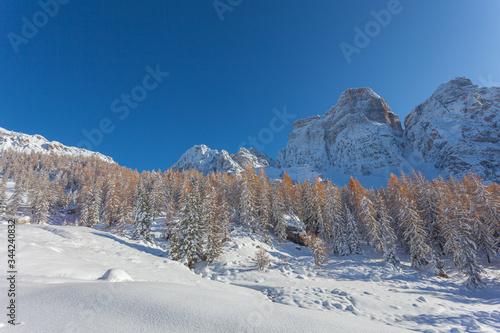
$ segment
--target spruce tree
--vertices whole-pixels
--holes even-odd
[[[4,176],[0,182],[0,214],[2,214],[2,215],[6,213],[8,202],[6,188],[6,179],[5,174]]]
[[[446,241],[445,246],[445,250],[453,255],[453,259],[456,267],[468,277],[465,285],[470,288],[481,288],[484,286],[481,275],[483,270],[477,261],[477,245],[473,237],[471,224],[470,215],[463,205],[464,201],[459,195],[455,195],[450,188],[446,186],[440,187],[439,218],[439,222]]]
[[[186,183],[183,188],[182,199],[181,219],[177,227],[175,228],[170,247],[170,257],[174,260],[180,260],[190,267],[202,259],[203,247],[203,230],[201,218],[201,200],[198,185],[196,180],[192,179],[190,183]]]
[[[380,224],[381,245],[382,245],[384,261],[390,264],[395,265],[400,263],[399,259],[397,256],[397,247],[396,243],[397,241],[395,233],[391,225],[390,217],[389,217],[383,196],[382,191],[378,191],[376,198],[376,202],[375,202],[378,214],[378,220]]]
[[[223,236],[224,238],[223,231],[222,221],[220,220],[218,203],[218,194],[213,180],[207,183],[205,190],[204,199],[202,205],[202,222],[205,229],[206,240],[205,243],[205,260],[209,263],[218,257],[219,257],[222,252]]]
[[[273,196],[272,209],[272,213],[274,224],[274,230],[279,242],[282,243],[287,239],[286,226],[286,222],[284,217],[285,209],[285,204],[284,200],[285,200],[282,190],[280,188],[276,188]]]
[[[9,199],[7,205],[7,214],[11,216],[15,216],[18,212],[21,205],[23,201],[22,192],[22,188],[21,190],[20,185],[17,181],[15,184],[14,192],[10,198]]]
[[[347,242],[346,242],[343,219],[342,202],[340,192],[340,190],[330,182],[326,186],[325,193],[326,191],[326,199],[324,211],[324,216],[325,226],[320,229],[320,236],[329,246],[332,250],[334,254],[341,255],[349,254],[349,248]]]
[[[344,204],[344,213],[346,229],[347,241],[348,248],[350,253],[361,254],[360,239],[359,231],[356,222],[352,213],[348,206]]]
[[[151,232],[151,211],[149,194],[145,190],[144,188],[140,188],[137,196],[135,208],[134,228],[133,235],[133,239],[143,239],[147,241],[151,241],[150,230]]]
[[[241,220],[242,224],[249,226],[252,230],[255,234],[259,228],[259,213],[258,190],[259,186],[258,182],[258,178],[255,172],[254,168],[253,163],[249,163],[244,166],[244,170],[242,174],[242,181],[241,185],[240,212]]]

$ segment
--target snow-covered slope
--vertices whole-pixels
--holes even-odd
[[[257,150],[253,147],[249,149],[243,147],[235,154],[231,154],[231,158],[241,166],[249,163],[253,163],[255,168],[270,167],[275,167],[275,161],[266,154]]]
[[[312,117],[295,121],[286,148],[278,153],[277,163],[280,167],[290,167],[308,164],[318,170],[327,170],[332,167],[342,172],[357,173],[368,175],[386,168],[400,165],[404,158],[403,132],[397,115],[393,113],[386,101],[369,88],[359,88],[355,89],[349,89],[342,93],[337,104],[328,111],[325,115]]]
[[[485,88],[475,85],[467,78],[459,77],[439,86],[432,96],[413,110],[405,119],[406,136],[409,144],[412,149],[421,153],[425,160],[430,162],[446,176],[451,175],[459,176],[464,173],[472,171],[486,179],[500,182],[500,88],[496,87]]]
[[[231,157],[227,151],[223,150],[219,152],[217,149],[211,149],[205,145],[195,145],[184,153],[181,157],[171,168],[175,171],[191,170],[192,169],[197,170],[205,174],[211,172],[219,171],[220,172],[236,173],[241,172],[241,168]]]
[[[11,149],[18,152],[30,153],[33,152],[49,153],[51,152],[62,155],[70,155],[91,157],[92,156],[97,157],[107,162],[114,163],[111,157],[109,157],[96,152],[88,151],[89,150],[73,147],[69,147],[55,141],[50,142],[40,135],[30,135],[6,130],[0,127],[0,152],[4,150]]]
[[[219,151],[215,149],[211,149],[205,145],[195,145],[184,153],[178,161],[172,167],[174,171],[190,170],[192,169],[197,170],[205,174],[211,172],[218,171],[222,173],[225,172],[238,174],[243,171],[243,165],[249,163],[253,163],[254,167],[258,168],[274,166],[275,163],[273,159],[269,157],[264,153],[258,151],[253,148],[248,149],[242,148],[235,154],[230,155],[227,151],[223,150]]]
[[[203,332],[404,332],[405,330],[353,315],[352,311],[318,311],[290,306],[273,302],[259,291],[203,278],[179,263],[164,258],[165,251],[160,247],[88,228],[76,227],[22,225],[17,227],[18,260],[19,270],[16,300],[18,325],[13,326],[7,323],[8,317],[4,314],[0,320],[0,332]],[[110,268],[122,278],[113,281],[101,278]],[[0,227],[0,234],[7,235],[7,227],[4,222]],[[7,247],[0,247],[0,256],[7,258]],[[0,284],[1,289],[6,291],[8,281],[4,278]],[[6,272],[5,259],[1,267]],[[7,302],[6,292],[2,299]]]

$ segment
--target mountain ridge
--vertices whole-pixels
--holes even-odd
[[[433,177],[439,174],[445,177],[453,176],[458,177],[465,173],[474,172],[486,180],[500,182],[500,88],[475,86],[471,80],[464,77],[457,77],[438,86],[432,95],[413,109],[404,119],[404,130],[397,114],[393,112],[388,103],[369,87],[349,88],[340,95],[336,104],[321,115],[295,120],[286,147],[278,152],[276,160],[253,148],[241,148],[234,154],[209,148],[205,145],[196,145],[186,151],[171,168],[176,171],[195,169],[204,173],[219,171],[240,174],[244,164],[253,163],[255,168],[265,168],[271,178],[279,178],[285,170],[303,180],[316,177],[345,179],[345,175],[360,177],[379,177],[387,179],[391,172],[428,171]],[[39,135],[29,135],[0,128],[0,151],[10,148],[22,152],[38,152],[92,156],[114,163],[112,158],[80,148],[69,147],[55,141],[51,142]]]

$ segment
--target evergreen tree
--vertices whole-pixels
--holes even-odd
[[[241,223],[251,227],[253,233],[257,232],[259,225],[259,214],[258,191],[258,178],[255,172],[254,168],[253,163],[249,163],[244,166],[244,170],[242,174],[240,209]]]
[[[357,179],[355,181],[351,176],[349,183],[351,203],[354,207],[354,212],[357,219],[361,223],[363,232],[368,243],[372,245],[376,251],[382,251],[382,245],[380,235],[380,224],[375,220],[376,213],[372,202],[369,198],[365,190]]]
[[[150,230],[151,232],[151,211],[149,194],[141,187],[138,192],[135,208],[134,228],[133,235],[133,239],[143,239],[147,241],[151,241]]]
[[[224,238],[222,222],[220,219],[218,203],[218,194],[213,180],[210,180],[206,186],[204,198],[202,205],[202,222],[206,231],[206,239],[205,260],[209,263],[218,257],[222,252],[223,236]]]
[[[276,188],[274,193],[272,207],[273,210],[272,213],[274,224],[274,230],[279,242],[282,243],[287,239],[286,226],[286,222],[284,217],[285,209],[284,194],[280,188]]]
[[[114,226],[119,223],[121,206],[120,199],[121,195],[119,181],[113,180],[109,188],[106,198],[104,206],[103,213],[104,219],[109,227]]]
[[[182,191],[182,202],[181,219],[178,226],[175,228],[170,247],[170,257],[174,260],[182,260],[187,266],[191,266],[203,259],[201,257],[203,251],[203,229],[200,216],[201,206],[201,201],[197,181],[193,178],[190,183],[185,184]]]
[[[344,213],[346,229],[347,241],[348,248],[350,253],[361,254],[360,240],[359,231],[355,220],[351,211],[347,205],[344,205]]]
[[[21,205],[23,203],[22,190],[20,187],[20,183],[16,181],[14,191],[7,204],[7,214],[11,216],[15,216],[18,212]]]
[[[302,234],[301,233],[301,237],[305,244],[308,248],[313,254],[316,266],[320,269],[322,265],[328,264],[328,250],[326,246],[322,240],[318,237],[314,235],[311,231],[308,231],[306,235]]]
[[[268,235],[268,230],[271,226],[272,210],[272,190],[269,183],[269,180],[264,169],[262,167],[259,172],[258,181],[258,206],[259,214],[258,212],[259,220],[259,228],[263,233],[265,238],[265,242],[269,242]]]
[[[0,182],[0,214],[5,214],[5,211],[6,213],[8,203],[6,189],[6,177],[4,176]]]
[[[471,174],[463,177],[463,182],[467,193],[465,197],[465,203],[469,208],[470,215],[473,222],[472,231],[476,243],[479,251],[485,252],[489,264],[491,262],[491,257],[495,256],[498,239],[495,239],[495,235],[500,231],[500,222],[499,215],[494,203],[493,197],[476,174]]]
[[[471,226],[470,215],[463,206],[463,198],[458,197],[448,188],[444,186],[440,188],[439,217],[439,221],[446,241],[445,246],[445,250],[453,255],[455,266],[468,277],[465,285],[470,288],[482,288],[484,285],[482,281],[481,274],[483,270],[477,261],[477,245],[474,240]]]
[[[331,248],[334,254],[345,255],[350,253],[345,237],[343,218],[342,203],[340,192],[340,190],[330,182],[326,186],[325,193],[326,191],[326,199],[324,211],[325,215],[324,220],[326,225],[320,229],[320,236]]]
[[[396,243],[397,241],[395,233],[391,225],[390,217],[389,217],[383,196],[382,191],[379,191],[376,196],[376,204],[378,215],[378,220],[380,224],[381,244],[383,249],[383,253],[384,261],[393,265],[399,264],[399,259],[397,256],[397,247]]]
[[[401,194],[400,198],[401,203],[399,215],[400,219],[403,223],[403,235],[410,248],[410,254],[413,267],[420,268],[428,264],[428,259],[432,250],[427,243],[428,237],[423,220],[422,220],[418,214],[415,202],[413,201],[405,187],[400,188]]]
[[[158,216],[163,212],[167,204],[167,192],[163,178],[160,173],[157,176],[152,188],[151,195],[152,219],[154,222]]]

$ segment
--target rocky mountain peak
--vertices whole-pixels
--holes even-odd
[[[265,154],[253,148],[248,149],[243,147],[235,154],[230,155],[227,151],[223,150],[219,151],[215,149],[211,149],[205,145],[196,145],[186,151],[176,163],[172,167],[174,171],[190,170],[192,169],[197,170],[205,174],[208,173],[218,171],[222,173],[225,172],[238,174],[243,171],[243,165],[252,162],[256,168],[274,166],[275,164],[274,160]]]
[[[467,78],[459,77],[439,86],[431,97],[416,107],[405,119],[405,135],[412,150],[421,153],[425,161],[430,162],[446,176],[452,175],[459,176],[464,173],[474,172],[484,178],[496,181],[500,180],[500,88],[496,87],[485,88],[475,85]]]
[[[342,117],[351,116],[364,117],[366,120],[389,125],[397,131],[403,132],[399,118],[395,113],[393,113],[387,102],[383,99],[370,88],[350,88],[341,94],[336,105],[329,110],[326,114],[327,117],[332,117],[331,121],[336,122]]]
[[[341,94],[336,105],[326,112],[325,116],[312,117],[294,122],[293,129],[286,148],[278,153],[277,161],[279,166],[289,167],[304,165],[309,165],[319,170],[325,170],[332,166],[339,170],[369,174],[380,168],[396,165],[403,159],[403,145],[401,140],[403,133],[399,117],[393,113],[386,101],[384,100],[370,88],[350,88]]]

